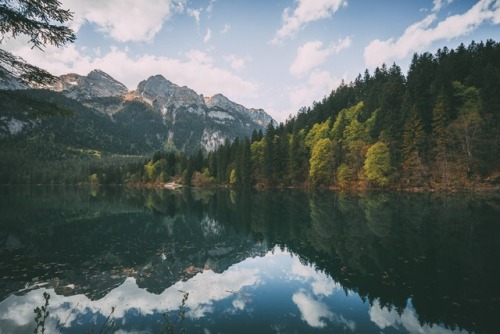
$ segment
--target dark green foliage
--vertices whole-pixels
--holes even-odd
[[[343,83],[322,101],[313,103],[312,107],[301,109],[297,115],[288,119],[286,124],[276,127],[269,125],[263,138],[259,139],[256,134],[252,135],[252,154],[254,183],[273,186],[286,185],[338,185],[344,187],[350,184],[360,184],[405,186],[467,187],[498,172],[499,160],[499,119],[500,45],[492,41],[473,43],[467,48],[462,45],[455,50],[441,49],[434,55],[429,53],[415,54],[406,78],[395,63],[389,68],[384,64],[371,74],[367,71],[350,84]],[[383,173],[377,175],[369,173],[374,165],[366,159],[374,160],[382,156],[376,152],[367,156],[368,147],[378,142],[384,142],[383,160],[385,164]],[[329,159],[333,159],[332,164],[324,164],[322,158],[327,152],[317,153],[313,160],[312,149],[318,141],[324,139],[331,140]],[[224,155],[233,161],[235,156],[231,153],[222,154],[225,148],[214,156]],[[226,167],[224,181],[228,180],[231,169]],[[222,166],[235,166],[234,162],[226,162]]]
[[[145,103],[137,101],[128,101],[123,104],[123,107],[120,111],[113,115],[113,118],[127,135],[128,140],[134,143],[134,147],[143,152],[149,151],[146,147],[152,148],[161,147],[165,141],[167,132],[163,120],[162,115],[158,112],[154,111],[150,106]]]
[[[274,127],[271,122],[266,129],[265,137],[263,138],[264,143],[263,158],[263,164],[262,168],[263,174],[263,181],[269,184],[273,184],[273,176],[274,168],[273,161],[275,154],[275,145],[274,141],[275,131]]]
[[[70,147],[77,150],[93,150],[121,154],[143,154],[153,152],[158,143],[153,138],[157,133],[147,134],[147,129],[142,126],[143,122],[155,123],[162,122],[151,110],[143,110],[145,105],[133,103],[117,116],[118,120],[114,121],[111,117],[86,107],[81,103],[75,100],[67,98],[58,93],[47,90],[28,90],[26,91],[10,91],[5,95],[6,99],[0,102],[3,107],[2,115],[23,121],[31,121],[32,125],[28,131],[23,131],[19,136],[9,136],[8,138],[28,148],[34,144],[53,145],[64,149]],[[68,115],[39,119],[37,112],[39,105],[46,105],[49,113],[51,105],[60,110],[67,110]],[[40,158],[45,160],[53,147],[47,147],[41,150],[37,148]],[[141,115],[137,125],[132,128],[127,119]],[[30,102],[18,103],[27,97]],[[156,130],[160,131],[160,124]]]
[[[15,38],[21,35],[28,35],[31,46],[41,49],[47,45],[53,45],[57,47],[63,46],[64,44],[74,42],[76,37],[71,29],[63,25],[72,19],[72,13],[68,10],[60,8],[61,4],[58,0],[13,0],[8,1],[3,1],[0,5],[0,41],[6,36],[10,35]],[[54,81],[58,79],[46,71],[30,64],[26,63],[23,59],[12,54],[4,50],[0,49],[0,67],[10,74],[20,78],[23,82],[44,85]],[[0,71],[0,75],[3,75],[3,71]]]
[[[499,174],[500,104],[500,45],[492,41],[460,47],[455,50],[441,49],[435,54],[415,54],[406,78],[397,65],[379,67],[371,74],[367,71],[348,84],[343,83],[320,102],[314,102],[312,107],[301,109],[297,115],[277,126],[270,122],[265,133],[254,131],[242,139],[235,134],[216,150],[205,155],[199,148],[199,129],[191,130],[192,117],[204,117],[187,112],[172,125],[163,125],[160,114],[153,111],[150,106],[136,101],[122,102],[111,99],[85,101],[90,105],[98,104],[108,111],[101,113],[54,93],[40,91],[28,93],[31,99],[39,99],[76,112],[74,117],[61,117],[34,127],[29,124],[29,110],[17,118],[25,121],[31,129],[23,132],[24,139],[13,136],[0,140],[1,155],[9,157],[9,161],[0,164],[0,182],[45,182],[50,179],[35,173],[25,173],[34,158],[42,160],[83,159],[92,155],[107,156],[110,152],[131,155],[143,155],[153,152],[159,142],[166,142],[165,149],[178,150],[181,146],[183,153],[156,153],[151,160],[131,167],[81,168],[87,182],[91,176],[100,182],[152,182],[176,180],[190,186],[194,176],[199,184],[217,184],[244,187],[253,185],[277,187],[290,186],[322,186],[355,187],[374,186],[454,188],[488,184],[494,186]],[[106,114],[116,103],[124,103],[124,109],[111,117]],[[172,143],[164,137],[170,128],[177,127]],[[5,126],[0,118],[0,133]],[[80,135],[67,138],[71,132]]]
[[[45,118],[51,116],[71,116],[75,112],[66,106],[61,106],[51,99],[46,100],[42,98],[38,94],[32,95],[32,91],[26,91],[22,90],[20,91],[0,91],[0,113],[2,116],[6,116],[10,114],[15,110],[22,110],[23,112],[21,119],[23,118],[27,120],[34,120],[40,118]]]
[[[165,133],[161,118],[144,104],[126,101],[124,110],[117,115],[117,120],[87,107],[78,101],[67,98],[58,93],[46,90],[24,90],[22,91],[2,91],[0,102],[2,113],[0,120],[0,183],[78,183],[87,182],[92,174],[97,174],[100,183],[123,183],[131,177],[126,174],[131,173],[129,163],[137,161],[139,156],[144,156],[153,152],[157,147],[161,147]],[[10,133],[9,122],[16,124],[23,124],[23,130],[18,133]],[[41,117],[40,112],[43,106],[43,116],[56,112],[49,117]],[[136,118],[136,127],[130,124],[132,117]],[[66,111],[65,116],[58,113],[62,110]],[[156,129],[152,134],[147,129]]]

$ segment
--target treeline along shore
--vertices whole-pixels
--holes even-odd
[[[254,131],[250,138],[240,138],[231,142],[227,141],[212,152],[202,152],[189,156],[179,152],[156,152],[148,157],[118,157],[99,153],[85,159],[77,158],[42,163],[38,161],[20,161],[18,168],[2,168],[0,183],[75,183],[147,185],[151,186],[174,182],[188,186],[222,186],[266,188],[287,187],[353,189],[462,190],[498,189],[500,184],[499,124],[500,108],[500,44],[489,39],[485,42],[461,45],[455,49],[442,48],[433,53],[414,54],[407,75],[402,74],[400,66],[383,64],[371,73],[367,70],[350,83],[343,83],[328,95],[278,125],[268,124],[266,131]]]

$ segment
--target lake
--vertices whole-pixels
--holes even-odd
[[[378,193],[353,195],[331,192],[309,192],[290,190],[264,192],[185,189],[174,191],[101,188],[41,187],[2,187],[0,191],[0,333],[33,333],[37,325],[35,308],[40,308],[40,323],[45,317],[42,307],[47,303],[44,327],[46,333],[270,333],[498,333],[500,308],[500,195]]]

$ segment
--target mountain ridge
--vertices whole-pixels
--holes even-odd
[[[103,71],[96,69],[85,75],[70,73],[61,75],[58,81],[46,88],[79,102],[84,106],[110,117],[114,123],[127,129],[132,137],[136,136],[136,121],[140,119],[140,128],[145,137],[154,136],[165,139],[164,143],[155,149],[181,151],[191,155],[201,149],[208,153],[216,149],[227,140],[231,141],[237,138],[249,137],[254,130],[264,130],[270,122],[277,123],[262,109],[248,108],[231,100],[222,94],[217,94],[211,97],[205,97],[187,86],[180,86],[170,81],[160,74],[151,76],[140,82],[135,90],[130,90],[124,85]],[[6,89],[29,88],[18,86],[15,79],[7,78],[0,87]],[[10,120],[4,119],[6,123],[13,124]]]

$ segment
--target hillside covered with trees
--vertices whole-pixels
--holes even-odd
[[[445,47],[434,53],[415,54],[406,77],[397,65],[383,65],[372,73],[367,71],[348,84],[344,83],[322,100],[276,127],[269,125],[265,134],[227,144],[208,156],[205,162],[205,174],[213,177],[219,182],[243,185],[337,187],[343,188],[388,187],[448,189],[498,185],[499,180],[500,52],[500,44],[490,40],[451,50]]]
[[[321,101],[317,102],[277,126],[269,124],[265,132],[255,131],[250,138],[242,138],[226,143],[208,154],[201,152],[190,157],[178,152],[158,152],[148,159],[135,156],[133,164],[124,159],[96,157],[74,160],[81,168],[68,168],[69,161],[60,158],[55,162],[47,162],[44,166],[52,164],[49,177],[40,175],[41,166],[31,172],[28,167],[22,169],[22,175],[15,175],[17,166],[10,166],[8,175],[2,175],[2,183],[30,182],[35,183],[58,183],[73,182],[154,184],[173,180],[195,186],[231,185],[242,187],[331,187],[347,189],[381,188],[458,189],[497,187],[500,183],[499,125],[500,107],[500,44],[491,40],[449,50],[446,46],[435,53],[415,54],[406,76],[396,64],[389,66],[383,65],[371,73],[367,70],[350,83],[343,83]],[[29,162],[17,161],[16,165],[30,166]]]

